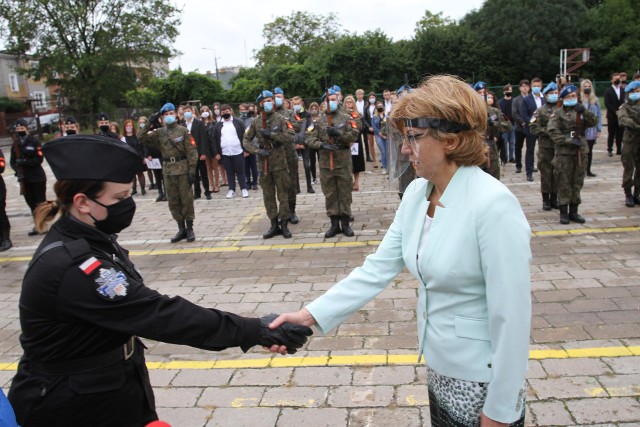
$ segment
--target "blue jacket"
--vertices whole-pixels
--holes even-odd
[[[505,186],[477,167],[459,167],[439,201],[445,208],[437,207],[423,254],[417,254],[421,234],[429,204],[427,197],[434,185],[423,179],[417,179],[407,188],[394,220],[376,252],[367,257],[363,265],[307,306],[323,333],[337,326],[375,297],[406,267],[419,282],[417,312],[419,357],[423,355],[428,366],[443,375],[465,380],[490,383],[483,411],[489,417],[500,422],[512,422],[520,418],[528,359],[531,312],[530,285],[530,227],[516,198]]]
[[[534,94],[530,94],[523,98],[522,109],[522,117],[526,125],[526,129],[529,130],[529,125],[534,113],[538,108],[534,98]],[[542,94],[540,98],[542,102],[541,106],[545,105],[546,100]]]

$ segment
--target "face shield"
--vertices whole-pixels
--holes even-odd
[[[393,191],[397,191],[402,194],[409,184],[416,176],[414,166],[410,160],[408,154],[403,154],[403,145],[406,137],[388,121],[387,127],[388,143],[388,155],[387,160],[388,166],[389,188]],[[405,133],[411,133],[405,121]]]

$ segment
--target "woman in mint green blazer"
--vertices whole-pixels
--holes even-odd
[[[409,155],[419,177],[407,188],[394,220],[376,252],[366,258],[364,264],[317,299],[298,312],[282,314],[271,326],[275,327],[285,321],[317,326],[324,333],[338,325],[376,296],[406,267],[419,282],[417,309],[419,356],[424,355],[427,366],[431,421],[433,426],[524,426],[525,373],[527,369],[531,312],[530,289],[530,228],[517,199],[506,187],[478,167],[486,162],[483,141],[488,123],[486,105],[467,84],[451,76],[432,76],[412,92],[404,95],[394,107],[391,117],[394,126],[404,135],[403,152]]]

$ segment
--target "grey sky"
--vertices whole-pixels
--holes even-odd
[[[214,70],[214,52],[202,48],[215,49],[215,55],[218,59],[218,67],[254,65],[253,51],[261,48],[263,44],[262,31],[264,24],[271,22],[278,16],[287,16],[296,10],[308,11],[316,14],[326,14],[333,11],[338,17],[342,28],[350,32],[361,33],[379,28],[394,40],[407,39],[413,35],[416,23],[427,9],[434,13],[443,12],[443,15],[458,20],[471,10],[480,8],[484,0],[371,0],[361,1],[327,0],[312,2],[294,2],[290,0],[234,1],[222,3],[209,0],[177,0],[176,4],[183,9],[182,21],[179,35],[175,42],[175,47],[183,54],[170,61],[171,70],[181,66],[184,72]]]

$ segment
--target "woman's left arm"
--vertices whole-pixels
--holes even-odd
[[[489,197],[478,218],[478,239],[485,282],[492,356],[491,361],[493,377],[488,386],[487,395],[483,409],[483,413],[492,420],[510,423],[520,418],[523,410],[522,404],[528,360],[531,314],[530,279],[530,228],[521,207],[514,195],[506,191],[501,191],[493,197]]]

